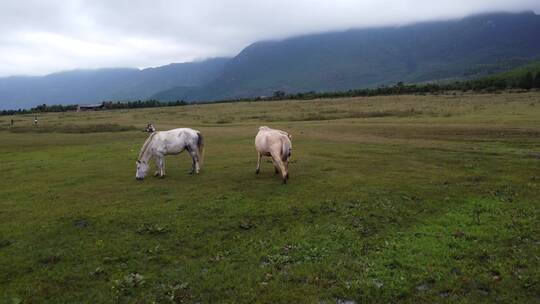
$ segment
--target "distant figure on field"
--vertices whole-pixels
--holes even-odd
[[[275,171],[276,174],[281,172],[284,185],[289,178],[288,165],[292,152],[292,144],[291,142],[292,136],[284,131],[269,128],[265,126],[261,126],[255,140],[255,145],[258,155],[256,173],[257,175],[260,171],[261,160],[262,156],[270,156],[274,165]]]
[[[145,131],[145,132],[152,133],[156,131],[155,126],[154,128],[153,124],[149,123],[146,128]]]
[[[35,116],[33,122],[34,127],[37,127],[38,123],[38,119],[37,116]]]
[[[14,120],[12,118],[11,120],[11,126],[15,125],[14,124]]]

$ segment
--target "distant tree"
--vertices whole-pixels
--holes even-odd
[[[285,98],[286,94],[284,91],[278,90],[280,91],[275,91],[273,94],[273,98],[276,99],[281,99]]]
[[[540,88],[540,71],[538,71],[535,76],[533,83],[533,87],[536,88]]]
[[[533,87],[533,80],[534,82],[533,76],[531,72],[527,72],[520,80],[518,85],[520,88],[529,90],[530,89]]]
[[[505,79],[496,79],[495,81],[494,79],[492,86],[499,90],[503,90],[507,88],[507,84]]]

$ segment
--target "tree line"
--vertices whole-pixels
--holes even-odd
[[[475,80],[459,81],[444,83],[406,84],[400,82],[391,86],[383,86],[375,88],[356,89],[352,90],[331,92],[305,92],[288,94],[283,91],[277,91],[270,97],[244,98],[222,100],[213,102],[196,102],[190,103],[180,100],[169,102],[162,102],[154,99],[144,101],[140,100],[124,102],[120,101],[107,101],[102,103],[103,109],[127,109],[161,107],[178,106],[183,106],[189,104],[222,103],[245,101],[282,100],[288,99],[299,100],[305,100],[321,98],[358,97],[363,97],[387,95],[418,94],[431,94],[453,91],[495,92],[510,89],[522,89],[527,90],[536,89],[540,89],[540,70],[535,73],[529,71],[516,77],[509,77],[493,76]],[[0,111],[0,115],[31,114],[49,112],[60,112],[73,111],[77,110],[78,105],[49,105],[43,104],[29,109],[7,110]]]
[[[540,70],[534,74],[530,72],[525,73],[519,77],[505,78],[497,76],[488,77],[480,79],[442,83],[410,84],[405,84],[401,82],[391,86],[382,86],[375,88],[356,89],[344,91],[326,92],[317,92],[313,91],[288,94],[283,91],[275,91],[271,97],[245,98],[223,100],[214,102],[221,103],[244,101],[283,100],[306,100],[324,98],[361,97],[412,94],[434,94],[459,91],[464,92],[472,91],[481,93],[483,92],[488,93],[512,89],[521,89],[525,90],[540,89]]]
[[[156,100],[139,100],[135,101],[130,101],[126,102],[118,101],[115,102],[111,101],[106,101],[101,103],[104,109],[123,109],[146,108],[156,107],[179,106],[187,105],[188,103],[182,100],[175,101],[171,102],[163,102]],[[30,114],[33,114],[49,112],[60,112],[75,111],[78,109],[78,105],[74,104],[70,105],[49,105],[43,104],[29,109],[7,110],[0,111],[0,115]]]

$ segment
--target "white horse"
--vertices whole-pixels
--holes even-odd
[[[284,131],[269,128],[265,126],[261,126],[255,140],[255,145],[258,155],[256,173],[257,175],[260,171],[261,160],[262,156],[270,156],[273,162],[276,174],[281,171],[283,183],[286,183],[289,177],[288,164],[292,151],[291,135]]]
[[[199,173],[201,165],[203,161],[204,151],[204,140],[202,135],[199,131],[187,128],[179,128],[167,131],[159,131],[151,133],[141,148],[137,162],[136,180],[143,180],[149,168],[149,162],[154,156],[158,169],[153,176],[165,177],[165,168],[164,155],[175,155],[185,150],[189,152],[192,158],[192,169],[191,174],[195,173]]]

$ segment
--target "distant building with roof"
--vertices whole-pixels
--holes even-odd
[[[77,108],[77,112],[86,111],[94,111],[101,110],[105,109],[105,104],[103,103],[99,103],[101,104],[92,104],[78,105]]]

